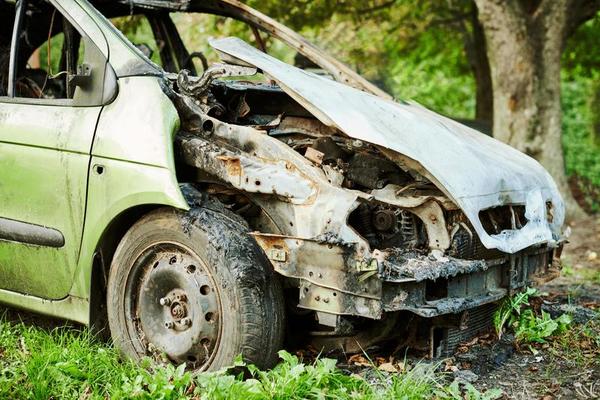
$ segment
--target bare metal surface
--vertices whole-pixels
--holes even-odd
[[[257,67],[276,80],[282,89],[311,112],[325,124],[339,129],[351,137],[382,146],[418,162],[434,177],[444,191],[465,213],[485,246],[512,253],[535,244],[546,243],[556,245],[561,235],[560,230],[564,220],[564,205],[553,179],[535,160],[500,142],[458,123],[413,104],[397,103],[380,98],[286,64],[259,51],[236,37],[210,41],[211,45],[220,52]],[[498,234],[490,235],[484,229],[478,215],[480,211],[503,204],[522,204],[526,206],[527,224],[520,230],[506,230]],[[546,202],[552,202],[554,211],[552,222],[547,221]]]
[[[316,190],[313,184],[299,171],[293,165],[282,160],[262,159],[232,152],[221,148],[203,139],[196,137],[185,137],[179,136],[177,142],[184,160],[193,165],[229,183],[235,188],[254,193],[274,194],[295,203],[307,203],[316,195]]]

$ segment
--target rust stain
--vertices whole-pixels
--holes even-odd
[[[238,157],[226,156],[217,156],[217,159],[223,162],[227,171],[228,175],[233,176],[242,176],[242,168],[240,159]]]
[[[512,113],[513,112],[517,109],[518,104],[518,100],[516,96],[514,95],[512,96],[511,96],[508,102],[508,106]]]

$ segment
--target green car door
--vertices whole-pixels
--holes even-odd
[[[14,12],[15,20],[10,59],[5,96],[0,97],[0,289],[51,299],[64,298],[69,292],[78,260],[84,225],[90,155],[95,129],[107,92],[104,82],[106,70],[110,68],[104,56],[106,43],[96,37],[94,42],[82,31],[80,25],[92,26],[84,14],[73,16],[79,11],[75,5],[69,9],[70,17],[61,11],[60,4],[40,3],[30,8],[27,1],[17,1]],[[48,54],[38,64],[34,58],[40,45]],[[49,37],[51,42],[41,46]]]

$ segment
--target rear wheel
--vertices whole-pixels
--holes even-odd
[[[175,364],[187,363],[191,368],[199,370],[215,370],[231,364],[239,353],[245,360],[261,367],[269,367],[275,362],[283,337],[283,300],[278,280],[270,268],[268,262],[236,215],[214,203],[217,207],[197,207],[188,212],[165,209],[157,210],[144,217],[129,230],[118,247],[110,271],[108,290],[108,312],[111,334],[115,343],[122,352],[135,359],[145,356],[166,357]]]

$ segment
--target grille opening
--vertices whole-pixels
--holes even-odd
[[[430,335],[430,357],[433,358],[441,357],[445,352],[446,348],[445,339],[447,329],[443,327],[432,327]]]
[[[452,211],[446,213],[446,217],[450,231],[453,233],[451,237],[451,244],[447,254],[453,257],[470,260],[479,259],[491,259],[500,257],[504,254],[495,249],[486,249],[481,242],[473,227],[464,214],[460,211]]]
[[[425,297],[426,301],[433,301],[448,297],[448,281],[443,279],[435,281],[427,280],[425,288]]]
[[[505,205],[503,206],[495,207],[480,211],[479,214],[479,218],[485,231],[489,234],[498,234],[505,230],[520,229],[527,221],[525,217],[525,206],[521,205]]]

